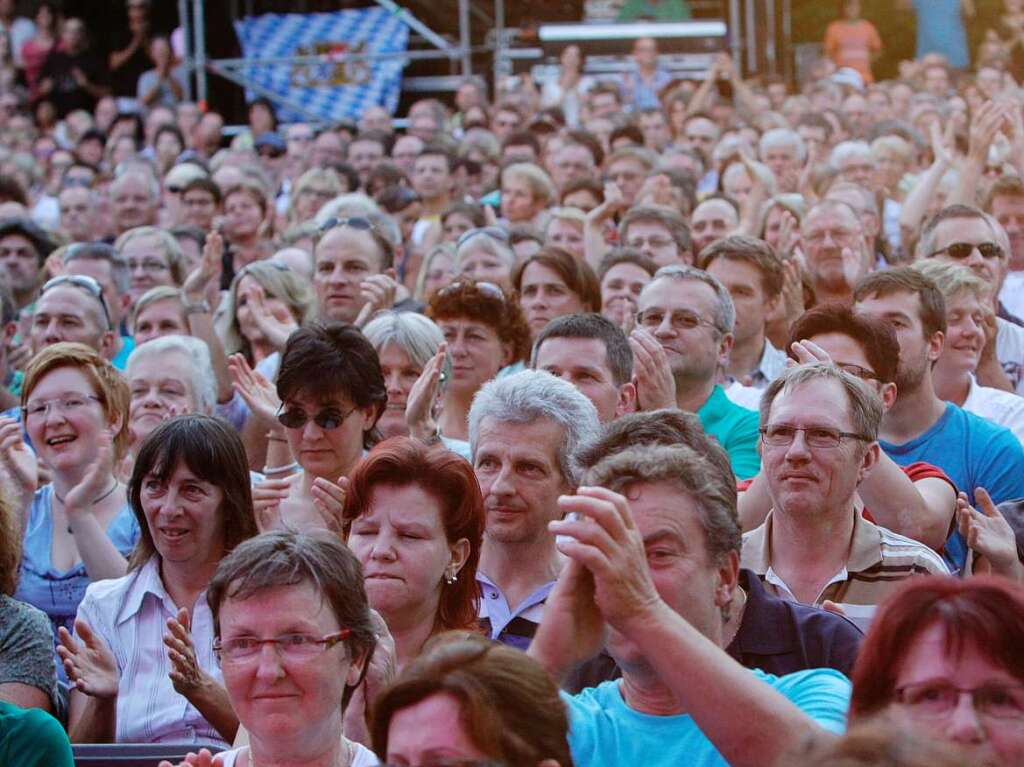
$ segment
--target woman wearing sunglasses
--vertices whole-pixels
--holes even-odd
[[[68,730],[74,742],[212,742],[227,746],[235,737],[238,721],[224,692],[214,654],[214,621],[205,594],[219,562],[238,544],[256,534],[244,449],[235,431],[224,421],[193,414],[169,420],[152,432],[139,450],[129,488],[130,504],[142,532],[126,576],[91,584],[79,608],[73,635],[62,626],[58,651],[74,688],[70,701]]]
[[[268,462],[265,473],[270,478],[254,488],[255,509],[262,529],[276,528],[309,529],[329,527],[341,530],[340,513],[344,495],[338,483],[349,476],[367,449],[377,440],[376,425],[386,406],[387,391],[377,354],[370,342],[355,327],[339,323],[314,323],[293,333],[285,346],[277,376],[275,393],[266,381],[254,381],[248,400],[260,422],[268,424]],[[293,464],[277,464],[285,454],[291,457]],[[282,473],[296,469],[300,471],[285,478],[278,478]]]
[[[359,565],[353,554],[333,536],[277,531],[244,542],[220,563],[207,594],[217,638],[214,646],[230,701],[249,737],[249,745],[212,757],[207,749],[188,756],[182,767],[264,767],[268,765],[321,765],[325,767],[368,767],[379,763],[371,751],[343,736],[343,711],[364,674],[377,642]]]
[[[139,536],[139,528],[127,502],[125,489],[113,474],[116,463],[128,446],[128,387],[120,374],[98,353],[78,343],[58,343],[39,351],[27,368],[22,393],[22,424],[10,418],[0,418],[0,453],[10,497],[17,498],[24,515],[21,574],[16,599],[33,605],[49,615],[55,639],[59,628],[70,629],[89,582],[124,576],[128,558]],[[52,482],[37,489],[36,459],[52,473]],[[23,425],[36,452],[35,457],[22,442]]]

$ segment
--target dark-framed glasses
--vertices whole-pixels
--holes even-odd
[[[332,217],[324,221],[320,226],[318,232],[322,235],[335,228],[343,227],[347,227],[362,231],[368,231],[379,232],[376,226],[369,218],[358,216],[351,217]]]
[[[806,444],[811,447],[831,449],[839,447],[843,439],[855,439],[860,441],[871,442],[875,440],[871,437],[863,434],[842,431],[826,427],[797,427],[779,424],[770,426],[760,429],[761,437],[764,444],[773,447],[788,447],[794,442],[798,432],[803,432]]]
[[[677,331],[694,330],[702,324],[717,330],[717,325],[713,322],[702,317],[694,312],[686,310],[675,310],[669,314],[671,326]],[[651,308],[637,313],[636,318],[637,324],[648,329],[655,329],[661,326],[667,314],[664,310]]]
[[[355,406],[345,413],[336,408],[325,408],[310,417],[302,408],[294,407],[286,408],[283,402],[276,415],[278,422],[287,429],[302,429],[310,419],[320,428],[326,431],[330,431],[339,427],[359,406]]]
[[[996,242],[986,242],[978,244],[962,242],[955,242],[946,247],[929,254],[929,258],[945,253],[951,258],[957,260],[964,260],[970,257],[972,252],[976,247],[984,259],[1002,258],[1004,254],[1003,250]]]

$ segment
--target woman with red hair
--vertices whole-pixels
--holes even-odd
[[[349,547],[361,561],[370,606],[381,614],[395,640],[397,663],[400,669],[419,654],[425,642],[434,635],[452,629],[477,630],[479,592],[476,576],[484,525],[482,496],[471,464],[440,445],[431,447],[409,437],[395,437],[376,446],[350,476],[343,513]]]
[[[913,579],[880,608],[861,647],[852,675],[853,689],[849,717],[851,725],[879,713],[925,738],[952,743],[964,752],[964,764],[980,767],[1020,767],[1024,759],[1024,587],[1010,581],[988,577],[961,579],[929,577]]]

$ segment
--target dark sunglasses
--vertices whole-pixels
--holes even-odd
[[[310,419],[319,427],[327,432],[336,429],[359,407],[355,406],[345,414],[336,409],[326,408],[316,413],[312,418],[301,408],[291,408],[286,410],[283,402],[276,415],[278,422],[287,429],[299,429],[304,427]]]
[[[377,228],[372,221],[364,217],[349,217],[345,218],[331,217],[325,221],[319,228],[319,234],[323,235],[330,230],[341,227],[347,227],[363,231],[369,231],[378,232]]]
[[[948,254],[952,258],[958,260],[963,260],[967,259],[976,247],[984,259],[988,259],[995,258],[1001,258],[1003,255],[1003,250],[997,243],[989,242],[978,244],[961,242],[957,242],[930,254],[931,257],[944,253]]]

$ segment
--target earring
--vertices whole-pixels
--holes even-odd
[[[450,585],[455,584],[457,577],[456,573],[451,570],[447,570],[444,577],[447,584]]]

